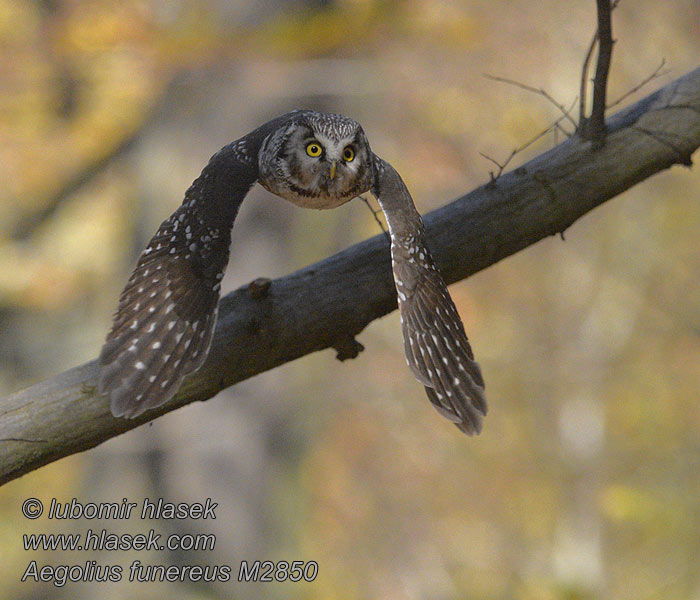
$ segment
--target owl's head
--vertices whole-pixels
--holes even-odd
[[[369,190],[372,182],[372,154],[362,127],[354,120],[338,114],[326,114],[309,111],[299,111],[289,122],[270,134],[265,140],[259,154],[258,164],[260,184],[271,192],[299,206],[323,209],[336,207]]]

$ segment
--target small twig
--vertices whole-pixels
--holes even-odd
[[[514,151],[516,154],[523,151],[532,144],[548,133],[555,128],[566,118],[568,114],[565,116],[561,116],[553,123],[551,125],[515,150]]]
[[[387,230],[385,229],[384,225],[377,215],[381,212],[381,209],[375,209],[371,206],[370,202],[367,198],[363,196],[358,196],[366,205],[371,212],[375,220],[384,234],[388,241],[391,243],[391,239],[389,234]]]
[[[484,73],[484,77],[499,82],[506,83],[537,94],[542,96],[559,109],[562,114],[555,122],[521,146],[513,150],[503,164],[489,156],[481,152],[480,153],[484,158],[495,164],[498,168],[497,172],[490,171],[491,183],[495,183],[513,158],[513,157],[552,130],[556,131],[560,131],[569,138],[572,134],[560,125],[565,118],[577,129],[577,124],[570,114],[577,101],[577,98],[568,109],[563,105],[559,103],[544,89],[535,87],[513,80]]]
[[[586,114],[587,86],[589,78],[588,75],[590,68],[590,64],[594,49],[598,40],[598,32],[597,29],[588,48],[582,69],[580,92],[579,117],[579,128],[583,126],[587,119]]]
[[[491,157],[481,152],[478,153],[498,167],[498,172],[494,175],[493,171],[490,171],[491,183],[495,183],[513,158],[532,144],[551,131],[561,130],[568,138],[571,134],[561,127],[561,121],[568,117],[571,110],[578,100],[576,98],[569,109],[562,108],[563,115],[542,131],[521,146],[513,150],[504,163],[500,163]]]
[[[587,87],[589,79],[588,75],[590,68],[591,59],[598,40],[598,27],[589,45],[584,62],[582,70],[580,90],[579,121],[578,129],[582,130],[587,120],[586,113]],[[610,8],[611,11],[616,9],[621,0],[614,0]]]
[[[541,88],[536,88],[520,82],[506,78],[495,76],[488,74],[484,74],[484,77],[496,81],[506,83],[537,94],[542,96],[559,109],[563,114],[564,118],[568,119],[576,128],[576,123],[569,113],[571,109],[567,111],[563,105],[559,103],[547,92]]]
[[[559,123],[555,123],[554,126],[555,126],[555,130],[561,131],[568,139],[570,137],[574,134],[566,129]]]
[[[498,180],[509,163],[518,151],[513,150],[504,163],[500,163],[496,160],[482,152],[478,152],[481,156],[493,163],[499,168],[495,176],[493,171],[489,171],[490,179],[490,183],[494,183]]]
[[[596,0],[598,16],[598,53],[593,93],[593,103],[590,118],[583,122],[582,133],[585,138],[592,140],[594,148],[599,148],[604,144],[607,131],[605,121],[607,82],[611,60],[613,45],[611,16],[612,6],[610,0]]]
[[[479,152],[480,155],[489,161],[495,164],[497,167],[502,168],[504,166],[495,159],[482,152]]]
[[[669,73],[669,70],[663,71],[662,70],[665,65],[665,57],[652,74],[651,74],[637,85],[629,90],[613,102],[607,105],[607,110],[621,103],[625,99],[638,91],[650,82],[655,79]]]

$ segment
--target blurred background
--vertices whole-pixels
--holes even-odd
[[[560,238],[548,239],[450,288],[486,377],[490,410],[482,436],[468,439],[437,414],[405,367],[397,313],[374,323],[358,337],[367,351],[341,365],[329,349],[231,387],[206,403],[188,406],[93,449],[36,471],[0,489],[0,598],[359,599],[700,599],[700,195],[700,171],[675,168],[652,178],[587,215]],[[594,0],[524,2],[425,0],[101,0],[0,0],[0,394],[5,395],[97,356],[120,292],[142,248],[216,150],[268,119],[298,106],[343,113],[361,121],[374,149],[403,175],[422,213],[427,212],[486,182],[493,167],[480,153],[501,161],[559,117],[558,109],[536,94],[484,78],[484,72],[543,88],[567,107],[577,99],[582,61],[596,27]],[[235,226],[225,292],[259,277],[279,277],[379,232],[371,214],[359,200],[327,213],[299,210],[257,187],[245,202]],[[665,58],[664,74],[630,100],[635,100],[699,65],[700,4],[695,0],[621,2],[612,19],[615,44],[609,91],[612,101],[650,75]],[[313,584],[74,583],[62,587],[18,581],[32,558],[40,565],[105,564],[231,564],[234,580],[241,560],[316,560],[320,570]],[[218,501],[214,522],[26,521],[19,512],[22,499],[104,502],[160,497],[173,502]],[[85,532],[88,527],[122,532],[216,533],[214,552],[70,554],[22,551],[23,532]],[[563,139],[550,134],[512,160],[513,167]]]

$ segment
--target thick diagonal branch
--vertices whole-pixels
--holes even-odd
[[[252,295],[246,286],[222,299],[219,322],[209,358],[201,370],[187,380],[172,403],[133,420],[114,419],[106,400],[95,395],[96,362],[87,363],[0,400],[0,482],[6,482],[61,457],[82,451],[187,403],[210,398],[227,386],[312,352],[331,347],[360,333],[371,322],[397,308],[387,239],[380,234],[316,264],[272,282],[265,295]],[[425,216],[428,242],[447,283],[458,281],[550,235],[562,232],[588,211],[652,175],[675,164],[690,164],[692,154],[700,145],[700,67],[610,118],[605,146],[594,152],[589,143],[576,135],[519,168]]]

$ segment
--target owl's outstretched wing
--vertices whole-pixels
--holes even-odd
[[[484,392],[484,382],[479,367],[476,363],[462,323],[444,282],[433,262],[428,249],[423,240],[411,239],[404,245],[400,243],[393,250],[394,270],[407,362],[416,376],[425,386],[428,397],[439,412],[467,434],[480,433],[487,407]]]
[[[216,321],[221,280],[228,261],[231,229],[241,203],[258,176],[258,154],[263,141],[271,132],[303,113],[295,111],[267,123],[217,152],[186,193],[184,202],[160,227],[140,257],[136,267],[121,295],[113,323],[99,358],[99,392],[109,397],[112,413],[116,416],[133,418],[168,401],[177,391],[184,377],[199,368],[207,357]]]
[[[422,220],[403,181],[390,164],[375,156],[375,184],[373,190],[386,216],[391,238],[392,267],[397,293],[407,363],[418,380],[424,384],[428,397],[437,410],[464,432],[470,435],[481,431],[483,418],[487,411],[484,381],[479,367],[475,360],[462,323],[442,277],[435,266],[425,240]]]
[[[228,260],[229,230],[215,226],[209,226],[197,217],[193,208],[183,205],[170,217],[164,221],[144,252],[120,297],[118,309],[110,332],[100,354],[99,390],[110,397],[111,410],[114,415],[132,418],[169,400],[175,393],[186,375],[200,367],[208,353],[216,320],[220,283]]]
[[[220,285],[229,258],[230,232],[238,207],[256,178],[254,166],[241,160],[245,144],[218,152],[186,194],[185,201],[160,227],[139,259],[137,265],[121,295],[112,328],[100,353],[99,391],[109,397],[112,413],[116,416],[131,418],[168,401],[177,391],[184,377],[201,366],[209,351],[217,315]]]

